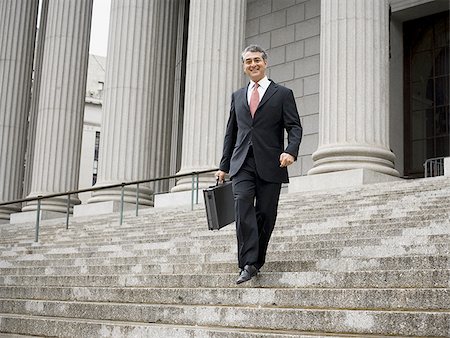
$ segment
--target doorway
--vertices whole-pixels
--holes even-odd
[[[423,164],[427,159],[439,157],[446,157],[450,155],[450,122],[449,99],[450,84],[449,70],[450,66],[449,39],[449,11],[405,22],[403,26],[404,38],[404,116],[405,122],[404,139],[404,176],[413,178],[424,176]]]

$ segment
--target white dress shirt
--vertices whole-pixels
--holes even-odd
[[[266,75],[264,78],[259,81],[258,82],[259,87],[258,88],[259,98],[259,102],[260,102],[266,91],[271,82],[267,77]],[[251,81],[250,80],[247,91],[247,98],[249,106],[250,104],[250,100],[253,89],[255,85],[255,82]]]

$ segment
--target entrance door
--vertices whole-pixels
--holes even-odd
[[[404,87],[405,127],[405,166],[404,171],[406,177],[423,177],[424,171],[423,164],[428,159],[438,157],[445,157],[450,155],[450,126],[449,103],[450,80],[449,75],[450,56],[449,49],[449,11],[406,22],[403,27],[404,35]]]

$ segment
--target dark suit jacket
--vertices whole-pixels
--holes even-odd
[[[247,97],[247,86],[233,93],[229,118],[224,139],[223,156],[220,163],[220,170],[229,173],[231,178],[239,171],[246,157],[250,144],[252,144],[257,173],[265,181],[277,183],[288,183],[288,177],[287,168],[280,168],[279,156],[283,151],[297,158],[300,143],[302,136],[302,129],[293,93],[290,89],[277,84],[271,81],[256,111],[254,118],[251,117]],[[284,130],[288,131],[288,144],[284,149]]]

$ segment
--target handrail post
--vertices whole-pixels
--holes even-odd
[[[42,196],[38,196],[37,202],[36,219],[35,236],[35,241],[37,244],[39,237],[39,232],[40,220],[41,204],[41,200]]]
[[[199,186],[199,175],[200,174],[196,173],[196,187],[195,192],[196,190],[195,200],[197,206],[198,204],[198,200],[199,194],[198,195]]]
[[[66,231],[69,227],[69,219],[70,207],[70,203],[71,195],[69,192],[68,197],[67,203],[66,218]]]
[[[424,170],[424,177],[426,178],[440,176],[444,175],[444,157],[438,157],[434,158],[430,158],[426,160],[423,164]]]
[[[139,183],[137,183],[136,190],[136,211],[135,215],[136,217],[138,216],[139,202]]]
[[[194,210],[194,203],[199,204],[199,175],[219,170],[217,169],[210,169],[212,170],[195,171],[188,173],[180,174],[164,177],[152,178],[152,179],[119,183],[86,189],[82,189],[52,194],[35,196],[35,197],[14,200],[6,202],[0,201],[0,206],[8,205],[18,203],[25,203],[37,201],[35,238],[36,243],[39,239],[39,232],[42,204],[42,200],[52,198],[63,196],[68,196],[67,204],[66,223],[66,229],[69,229],[70,217],[71,195],[80,193],[97,191],[111,188],[114,189],[121,187],[120,210],[120,224],[123,225],[123,219],[125,186],[137,184],[136,193],[136,217],[139,213],[140,186],[138,185],[142,183],[147,183],[170,179],[186,178],[191,176],[192,180],[191,195],[191,210]],[[442,171],[442,163],[440,167]]]
[[[124,188],[125,184],[123,183],[122,182],[121,191],[120,208],[120,225],[124,224],[123,223],[123,215],[124,199]]]
[[[195,181],[194,183],[195,177],[195,173],[192,173],[191,180],[191,211],[195,210],[194,209],[194,191]]]

